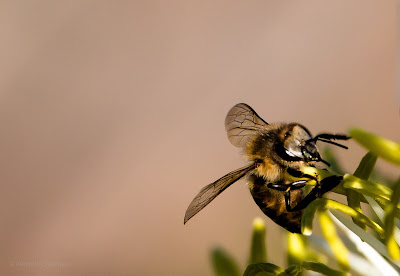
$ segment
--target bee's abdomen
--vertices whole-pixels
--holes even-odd
[[[284,191],[280,191],[269,188],[267,186],[266,180],[262,177],[253,174],[249,176],[249,183],[250,191],[252,195],[254,200],[259,207],[263,212],[266,215],[276,223],[289,231],[293,233],[301,233],[301,221],[303,210],[298,211],[294,212],[288,212],[286,209],[284,194]],[[305,197],[302,189],[291,191],[291,206],[294,206]]]

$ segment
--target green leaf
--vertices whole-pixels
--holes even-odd
[[[211,250],[211,259],[214,271],[216,276],[237,276],[241,275],[240,270],[237,264],[233,258],[226,252],[223,249],[219,248],[215,248]]]
[[[321,201],[321,199],[316,199],[307,206],[304,211],[301,222],[301,230],[302,234],[306,236],[310,236],[312,233],[312,223],[314,219],[314,216],[317,210],[320,209],[324,210],[324,209],[326,205],[325,201]]]
[[[376,162],[377,158],[377,156],[369,152],[364,156],[354,174],[354,176],[355,176],[361,179],[368,180],[372,172]],[[363,214],[360,202],[361,198],[361,194],[356,192],[356,191],[349,189],[347,189],[347,199],[348,205],[357,211]],[[365,230],[366,230],[366,225],[359,222],[354,219],[352,220],[360,227]]]
[[[320,273],[324,275],[332,276],[336,276],[351,275],[348,273],[336,270],[333,269],[324,264],[316,262],[308,262],[304,261],[302,265],[305,269],[313,271]]]
[[[325,212],[318,212],[320,224],[322,232],[330,247],[340,267],[345,270],[349,270],[350,265],[349,264],[349,252],[338,235],[335,227],[329,215]]]
[[[371,175],[376,163],[377,157],[378,156],[372,153],[373,152],[368,152],[362,159],[358,167],[354,173],[354,176],[366,180],[368,180]]]
[[[301,265],[291,265],[283,272],[277,275],[282,276],[298,276],[302,274],[303,268]]]
[[[351,137],[361,145],[366,148],[373,153],[379,156],[387,161],[395,164],[400,166],[400,144],[386,139],[366,131],[359,128],[351,128],[350,133]]]
[[[329,169],[334,172],[341,175],[345,174],[344,170],[343,170],[338,161],[332,150],[330,148],[326,147],[323,151],[323,158],[331,165]]]
[[[385,247],[379,240],[367,232],[362,229],[351,221],[345,218],[345,216],[341,213],[337,211],[333,210],[330,212],[344,225],[345,225],[348,230],[351,231],[359,237],[364,242],[368,244],[378,252],[382,255],[386,257],[390,257],[389,256]]]
[[[327,208],[331,208],[339,211],[348,215],[365,224],[373,230],[381,235],[383,234],[383,230],[381,226],[364,215],[358,212],[352,208],[344,204],[340,203],[336,201],[323,198],[319,198],[310,203],[304,211],[302,218],[302,223],[301,227],[303,235],[311,235],[312,231],[312,222],[316,211],[319,210],[323,211],[327,209]]]
[[[247,267],[243,275],[244,276],[253,276],[257,275],[258,276],[275,275],[279,275],[279,274],[284,272],[284,270],[278,266],[275,265],[270,263],[260,263],[256,264],[252,264]]]
[[[250,255],[249,264],[259,263],[263,263],[267,261],[267,257],[265,241],[265,233],[266,233],[264,221],[260,218],[256,218],[253,222],[253,230],[251,244]]]
[[[385,211],[386,215],[384,219],[385,235],[385,242],[389,253],[392,258],[396,260],[400,259],[400,250],[398,245],[394,237],[395,220],[397,206],[400,201],[400,178],[394,186],[394,191],[391,198],[391,202],[386,206]]]
[[[364,196],[364,197],[367,201],[372,212],[371,215],[371,216],[376,218],[373,220],[381,225],[383,225],[383,222],[385,213],[384,211],[378,203],[377,201],[372,198],[368,196]]]
[[[356,275],[398,275],[400,271],[396,272],[399,268],[389,260],[389,256],[384,244],[376,238],[356,225],[341,213],[335,210],[331,210],[332,217],[334,222],[337,226],[352,244],[347,245],[353,249],[364,257],[358,261],[352,257],[351,268],[359,273]],[[373,268],[368,268],[369,266],[373,266]],[[378,271],[373,272],[374,269]]]
[[[352,175],[345,174],[347,175],[344,175],[342,183],[344,188],[350,188],[359,192],[366,195],[373,197],[374,199],[381,198],[386,200],[390,200],[393,191],[389,188],[385,186],[366,180],[361,179]]]
[[[380,198],[375,198],[375,200],[383,210],[384,209],[391,203],[389,202],[391,201]],[[400,213],[399,204],[395,210],[394,210],[396,218],[400,220]]]
[[[287,254],[288,264],[291,265],[299,265],[306,259],[307,255],[308,249],[306,245],[306,237],[303,235],[288,232],[287,235]]]

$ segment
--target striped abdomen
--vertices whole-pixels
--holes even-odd
[[[294,212],[288,212],[286,209],[284,194],[286,192],[268,188],[267,185],[266,180],[262,177],[251,174],[248,179],[250,190],[254,200],[259,207],[263,212],[266,215],[276,223],[282,227],[293,233],[301,233],[301,221],[303,210],[298,211]],[[294,206],[304,198],[305,196],[302,189],[298,189],[291,192],[291,206]]]

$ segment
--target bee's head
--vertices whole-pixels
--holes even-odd
[[[316,140],[312,137],[310,133],[305,127],[298,124],[290,124],[285,128],[283,128],[280,137],[282,142],[281,146],[283,147],[278,151],[283,159],[287,161],[302,161],[307,163],[310,162],[322,162],[329,165],[326,161],[322,159],[319,153],[318,149],[316,145]]]
[[[347,140],[351,138],[347,136],[339,134],[340,135],[326,133],[320,134],[314,137],[312,137],[310,132],[302,125],[293,123],[287,125],[281,130],[280,135],[281,146],[277,150],[281,158],[287,161],[302,161],[307,163],[312,162],[321,162],[329,166],[331,165],[326,161],[322,159],[317,148],[316,143],[318,141],[328,143],[347,149],[347,147],[341,144],[331,141],[332,140]]]

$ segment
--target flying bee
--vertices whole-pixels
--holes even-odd
[[[309,173],[309,168],[315,168],[323,164],[329,166],[328,162],[322,159],[316,145],[317,140],[328,143],[347,149],[347,147],[331,140],[348,140],[349,136],[324,133],[313,137],[308,129],[299,123],[279,123],[269,124],[265,121],[247,104],[240,103],[231,108],[225,120],[225,126],[229,140],[235,146],[243,149],[245,156],[249,161],[249,165],[231,172],[203,188],[192,201],[185,212],[184,224],[207,205],[234,182],[246,176],[251,194],[255,202],[263,212],[277,224],[293,233],[301,233],[301,220],[304,208],[314,200],[338,185],[343,178],[333,174],[323,178],[317,173]],[[305,186],[314,181],[315,185],[307,195],[304,190]]]

